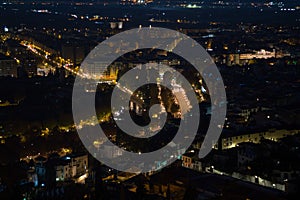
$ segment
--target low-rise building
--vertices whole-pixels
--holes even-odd
[[[88,162],[88,156],[84,154],[80,154],[82,155],[69,155],[62,158],[57,162],[55,166],[56,176],[56,181],[62,181],[78,177],[85,174],[87,172]]]
[[[219,143],[214,146],[214,148],[219,149],[227,149],[232,148],[238,146],[239,143],[248,142],[256,143],[260,143],[261,139],[266,139],[274,141],[278,141],[277,140],[285,137],[291,135],[299,134],[300,130],[288,130],[282,129],[284,130],[269,130],[264,132],[250,133],[241,133],[225,135],[222,135],[220,139],[219,138]]]
[[[35,161],[35,170],[37,174],[39,184],[49,185],[53,185],[56,181],[65,181],[75,179],[87,173],[88,167],[88,155],[84,154],[71,154],[63,157],[51,158],[38,157]]]
[[[192,152],[191,153],[187,153],[182,155],[182,166],[188,168],[199,171],[202,171],[202,162],[201,164],[200,160],[198,156],[198,153]]]

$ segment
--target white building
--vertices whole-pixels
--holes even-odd
[[[84,154],[80,155],[70,155],[66,156],[59,160],[57,164],[55,165],[56,177],[56,181],[62,181],[74,178],[76,178],[83,175],[87,172],[88,168],[88,156]]]

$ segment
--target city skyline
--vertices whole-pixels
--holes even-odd
[[[231,0],[225,1],[129,1],[83,1],[78,0],[21,1],[7,0],[0,4],[0,199],[69,199],[88,199],[92,200],[113,199],[145,199],[182,200],[207,199],[298,199],[300,183],[300,111],[299,103],[300,45],[300,5],[298,1]],[[222,130],[220,137],[207,142],[206,138],[211,127]],[[227,107],[225,122],[216,122],[215,113]],[[226,97],[216,98],[216,88],[222,81]],[[145,156],[162,149],[153,162]],[[199,158],[199,154],[204,148],[208,154]],[[185,147],[183,141],[189,141],[192,145]],[[209,67],[199,71],[198,65]],[[215,66],[218,73],[208,71]],[[143,82],[149,83],[142,86],[135,84]],[[171,32],[159,32],[160,28]],[[205,55],[199,54],[199,47]],[[104,132],[100,136],[99,127]],[[183,88],[185,82],[189,87]]]

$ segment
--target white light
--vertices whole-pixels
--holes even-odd
[[[207,90],[202,86],[201,85],[201,90],[203,93],[207,93]]]

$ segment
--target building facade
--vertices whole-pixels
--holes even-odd
[[[17,68],[18,66],[15,60],[14,59],[9,57],[2,54],[0,54],[0,76],[4,76],[17,77]]]
[[[221,150],[232,148],[237,146],[241,143],[248,142],[256,143],[260,143],[261,139],[266,139],[274,141],[278,141],[277,140],[285,137],[291,135],[299,134],[300,130],[267,130],[269,131],[255,133],[243,134],[239,134],[232,136],[224,136],[220,138],[219,143],[214,146],[215,149],[223,149]]]

